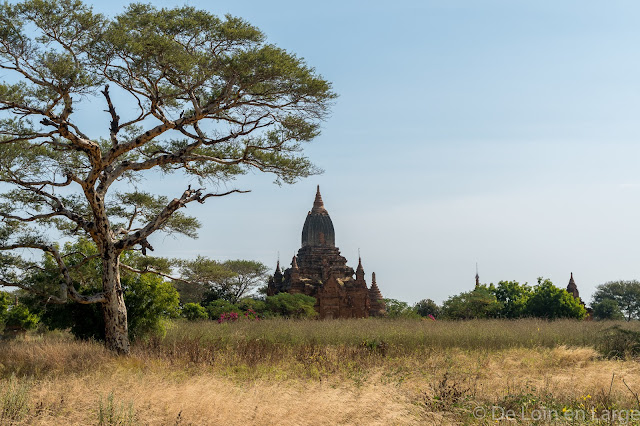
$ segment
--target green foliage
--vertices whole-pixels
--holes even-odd
[[[125,303],[127,308],[130,336],[135,339],[154,333],[164,333],[163,318],[177,318],[180,314],[178,293],[171,283],[165,281],[159,276],[147,274],[132,276],[122,280],[125,288]]]
[[[586,315],[586,311],[579,301],[566,291],[555,286],[550,280],[539,278],[538,285],[534,287],[533,292],[529,298],[526,307],[526,313],[531,316],[550,319],[565,318],[584,319]]]
[[[434,301],[430,299],[423,299],[415,304],[414,309],[416,313],[422,317],[427,317],[430,315],[436,318],[440,315],[441,308]]]
[[[640,282],[634,280],[613,281],[602,284],[598,286],[593,296],[593,302],[594,308],[606,300],[612,300],[616,302],[619,309],[624,315],[627,321],[640,318]]]
[[[205,257],[199,256],[193,261],[180,261],[180,272],[182,277],[186,282],[176,285],[183,296],[183,301],[187,300],[205,304],[218,299],[223,299],[235,305],[242,298],[251,293],[266,280],[268,268],[260,262],[247,260],[232,260],[220,262]]]
[[[12,303],[15,296],[7,292],[0,291],[0,323],[4,323],[9,307]]]
[[[219,319],[223,313],[227,313],[234,312],[240,314],[242,311],[238,306],[223,299],[218,299],[220,300],[215,300],[209,303],[206,307],[207,312],[210,319],[215,320]]]
[[[409,307],[408,303],[394,299],[384,299],[386,306],[386,316],[389,318],[415,318],[419,317],[415,310]]]
[[[223,263],[223,266],[234,273],[234,275],[221,281],[221,287],[222,293],[226,294],[229,301],[236,304],[241,298],[251,293],[266,281],[267,275],[269,270],[267,266],[257,261],[245,260],[237,260],[230,260]]]
[[[527,303],[532,293],[531,287],[526,284],[520,284],[516,281],[500,281],[493,291],[497,301],[501,304],[499,315],[501,317],[513,319],[514,318],[520,318],[525,315]]]
[[[266,301],[262,300],[250,298],[244,298],[240,300],[238,305],[241,310],[246,311],[250,310],[250,309],[259,314],[262,315],[266,312]]]
[[[280,316],[288,318],[295,318],[299,319],[308,318],[313,318],[317,317],[317,313],[314,308],[316,301],[313,297],[302,294],[277,293],[279,294],[266,297],[266,311],[273,316]]]
[[[441,313],[443,317],[450,319],[464,319],[493,318],[498,317],[503,305],[497,299],[494,293],[494,288],[485,286],[478,286],[472,291],[463,293],[450,297],[443,303]]]
[[[205,303],[221,298],[223,292],[218,291],[218,283],[233,277],[234,273],[227,268],[220,262],[199,255],[195,260],[183,260],[179,261],[180,269],[180,275],[187,282],[180,282],[176,283],[176,287],[180,293],[182,302]]]
[[[24,330],[35,329],[40,319],[38,316],[30,312],[27,306],[20,304],[12,306],[8,311],[5,318],[5,325],[8,327],[16,327]]]
[[[597,302],[592,305],[594,319],[605,320],[621,320],[625,318],[619,307],[617,302],[613,299],[602,299],[601,301]]]
[[[184,305],[182,310],[182,314],[186,319],[190,321],[194,321],[208,319],[207,309],[196,303],[188,303]]]
[[[121,284],[124,290],[124,297],[128,312],[129,332],[132,338],[141,338],[151,333],[163,332],[162,322],[164,318],[173,318],[179,316],[179,296],[172,284],[153,274],[139,274],[124,270],[121,275]],[[69,328],[77,338],[104,340],[104,319],[99,305],[70,302],[62,305],[44,303],[41,297],[21,292],[21,300],[40,316],[42,323],[51,329],[64,329]],[[102,268],[94,243],[85,239],[80,239],[73,243],[67,243],[61,251],[66,260],[70,274],[79,292],[83,294],[88,294],[98,291],[102,286]],[[42,269],[37,269],[28,278],[31,287],[42,293],[53,291],[57,287],[58,273],[57,266],[50,256],[45,256],[42,261]],[[169,267],[165,259],[145,256],[132,252],[122,254],[123,262],[141,269],[150,266],[159,271],[168,271]]]

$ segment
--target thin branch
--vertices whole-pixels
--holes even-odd
[[[222,193],[217,194],[211,193],[203,195],[202,189],[192,190],[189,185],[180,198],[175,198],[167,204],[159,214],[144,227],[140,230],[123,238],[115,244],[116,249],[120,251],[128,249],[137,244],[141,244],[145,250],[147,248],[152,249],[146,240],[151,234],[161,228],[170,218],[172,214],[180,208],[185,206],[189,203],[195,201],[202,203],[209,197],[220,197],[236,193],[242,193],[251,192],[236,189]],[[146,252],[143,249],[143,254]]]
[[[125,264],[120,263],[120,267],[124,269],[135,273],[142,274],[146,274],[148,273],[160,276],[175,281],[182,282],[188,284],[195,284],[191,281],[189,281],[179,277],[174,277],[164,273],[155,270],[148,266],[143,269],[137,269]]]
[[[624,379],[623,377],[622,380],[624,384],[634,397],[637,403],[639,410],[640,408],[640,399],[638,393],[634,392],[627,384]]]

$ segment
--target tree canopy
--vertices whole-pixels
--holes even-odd
[[[220,262],[201,256],[193,260],[180,262],[180,274],[184,281],[176,284],[184,301],[207,304],[215,299],[223,299],[233,304],[254,291],[261,285],[265,283],[268,270],[267,266],[260,262],[248,260],[229,260]]]
[[[496,287],[494,284],[477,286],[473,291],[466,292],[452,296],[443,303],[441,313],[443,317],[453,319],[492,318],[510,318],[536,317],[549,319],[564,318],[583,319],[586,315],[585,307],[566,290],[556,287],[550,280],[539,278],[538,283],[533,289],[526,284],[521,284],[516,281],[500,281]]]
[[[120,278],[121,270],[144,272],[153,270],[152,264],[139,269],[125,263],[121,255],[128,250],[152,251],[148,237],[157,231],[195,236],[200,221],[183,213],[184,206],[243,190],[207,191],[204,185],[216,188],[251,169],[274,174],[276,182],[289,183],[318,171],[301,151],[302,144],[315,138],[335,96],[329,83],[295,55],[266,42],[262,32],[239,17],[221,17],[187,6],[169,9],[134,3],[112,19],[99,14],[78,0],[27,0],[0,5],[0,178],[0,284],[32,290],[22,279],[39,264],[23,252],[36,249],[47,254],[57,267],[55,292],[42,293],[50,302],[65,303],[70,300],[83,304],[100,304],[104,315],[107,346],[123,354],[129,351],[127,315]],[[76,237],[88,238],[101,264],[102,284],[96,292],[81,292],[76,286],[66,259],[53,242]],[[186,184],[178,194],[154,194],[140,189],[141,178],[152,171],[197,181],[199,188]],[[78,111],[91,111],[92,119],[87,121]]]
[[[538,284],[534,288],[532,293],[527,302],[525,310],[527,315],[549,319],[566,318],[584,319],[586,315],[586,309],[580,302],[564,289],[558,288],[548,279],[538,278]]]
[[[594,312],[599,317],[610,318],[615,319],[619,317],[619,313],[622,313],[627,321],[640,318],[640,282],[636,280],[620,280],[618,281],[611,281],[597,286],[596,292],[593,295],[593,302]],[[615,302],[615,307],[612,302]]]

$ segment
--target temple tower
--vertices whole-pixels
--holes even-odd
[[[335,243],[335,230],[331,219],[325,206],[318,186],[312,208],[306,216],[301,237],[301,247],[293,258],[291,266],[282,273],[279,268],[279,262],[274,274],[269,280],[267,295],[273,295],[281,292],[300,293],[316,297],[316,308],[321,318],[360,318],[372,315],[383,315],[385,311],[384,303],[379,289],[375,283],[368,289],[361,257],[356,271],[347,265],[347,260],[341,254]]]

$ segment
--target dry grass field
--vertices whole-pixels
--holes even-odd
[[[0,424],[67,425],[103,424],[108,425],[328,425],[341,424],[374,425],[449,424],[640,424],[640,404],[635,394],[640,391],[640,365],[635,358],[639,345],[636,324],[536,320],[447,322],[371,320],[301,321],[275,320],[226,324],[170,322],[166,335],[135,343],[130,357],[115,357],[95,342],[80,342],[63,333],[49,333],[0,342]]]

